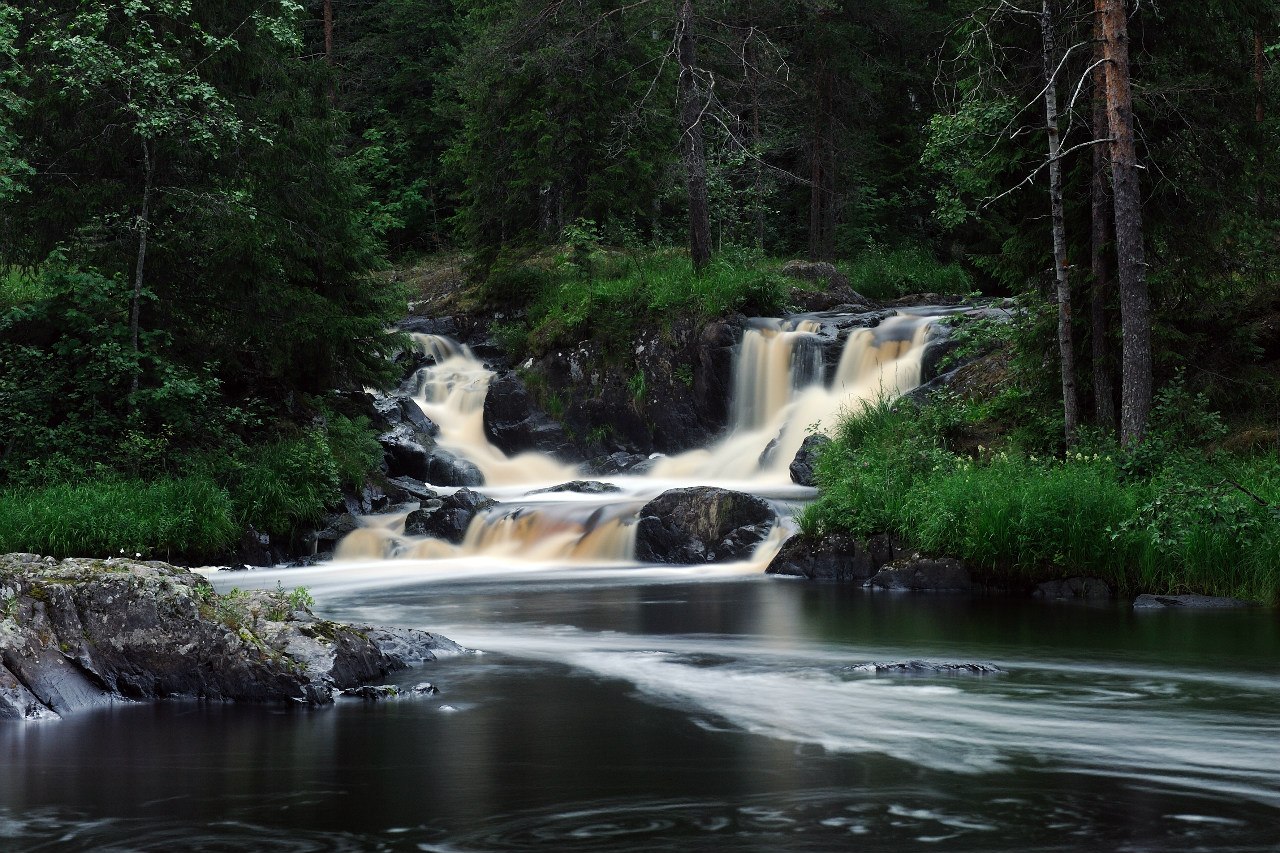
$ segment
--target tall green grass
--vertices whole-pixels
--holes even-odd
[[[822,495],[801,517],[802,528],[810,533],[843,531],[862,536],[889,531],[927,552],[959,557],[991,581],[1018,584],[1082,573],[1100,577],[1127,591],[1229,595],[1264,601],[1280,601],[1280,458],[1274,453],[1253,457],[1185,453],[1169,456],[1152,476],[1133,476],[1118,456],[1076,453],[1060,459],[984,449],[974,457],[950,453],[931,429],[930,416],[911,408],[881,404],[847,420],[820,458],[817,469]]]
[[[53,291],[48,282],[39,272],[12,267],[0,267],[0,313],[10,308],[38,301],[52,295]]]
[[[155,559],[176,556],[213,556],[233,546],[240,534],[229,495],[207,476],[193,476],[148,482],[110,477],[37,488],[12,488],[0,492],[0,552],[29,552],[58,557],[82,556],[141,555]]]
[[[848,262],[841,262],[838,266],[848,277],[854,290],[870,299],[890,299],[913,293],[931,293],[965,295],[975,290],[975,283],[967,271],[957,263],[941,263],[927,250],[916,246],[889,250],[874,247]]]
[[[686,252],[673,250],[626,253],[593,250],[577,255],[500,260],[491,268],[484,290],[490,302],[524,307],[524,320],[499,330],[505,344],[518,352],[537,352],[591,338],[608,343],[627,344],[637,327],[647,321],[669,322],[676,317],[703,319],[738,311],[767,315],[782,310],[792,283],[759,259],[727,251],[716,257],[706,269],[695,273]]]

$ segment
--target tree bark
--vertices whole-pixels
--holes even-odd
[[[1107,307],[1113,285],[1108,260],[1110,221],[1110,202],[1107,184],[1107,157],[1105,145],[1095,143],[1092,148],[1091,203],[1091,358],[1096,424],[1109,433],[1113,433],[1116,425],[1114,393],[1109,347],[1110,326]],[[1106,105],[1106,74],[1104,60],[1103,35],[1100,18],[1095,15],[1093,65],[1091,73],[1092,133],[1094,141],[1106,139],[1109,134]]]
[[[1124,0],[1095,0],[1095,12],[1101,16],[1106,60],[1107,110],[1111,142],[1109,148],[1112,176],[1117,263],[1120,297],[1122,339],[1121,440],[1125,447],[1141,442],[1146,432],[1152,397],[1151,323],[1142,225],[1141,192],[1134,138],[1126,11]]]
[[[332,0],[324,0],[323,7],[323,21],[324,43],[326,62],[332,65],[333,59],[333,28],[334,24]]]
[[[761,161],[763,154],[762,148],[760,86],[759,73],[756,63],[756,56],[751,38],[754,33],[750,31],[744,44],[744,53],[751,106],[751,136],[750,141],[753,158],[753,174],[754,192],[752,216],[753,232],[753,241],[757,250],[764,252],[766,225],[764,203],[764,167]]]
[[[830,260],[834,247],[834,164],[832,132],[832,76],[826,65],[825,59],[820,59],[815,82],[815,100],[811,163],[810,223],[809,230],[810,243],[809,254],[811,260]]]
[[[1051,224],[1058,309],[1058,336],[1064,416],[1065,441],[1068,449],[1074,444],[1076,430],[1079,424],[1079,408],[1075,374],[1071,296],[1062,191],[1061,144],[1058,116],[1056,76],[1058,59],[1053,28],[1053,17],[1049,0],[1043,0],[1040,20],[1046,85],[1044,95],[1049,161]]]
[[[1258,137],[1258,185],[1256,195],[1256,203],[1259,215],[1263,214],[1266,204],[1266,163],[1270,149],[1264,130],[1266,116],[1265,111],[1265,56],[1261,24],[1255,26],[1253,36],[1253,74],[1255,89],[1255,124]]]
[[[712,251],[702,114],[705,100],[701,95],[698,75],[693,0],[682,0],[679,13],[678,57],[680,66],[679,91],[681,109],[682,153],[686,172],[690,227],[690,254],[694,269],[700,271],[709,263]]]
[[[131,395],[138,391],[141,370],[139,336],[141,299],[145,280],[145,270],[150,222],[150,211],[154,182],[154,162],[148,141],[144,140],[142,144],[145,172],[143,198],[139,215],[137,220],[138,244],[134,285],[130,303],[130,339],[135,358],[130,391]]]

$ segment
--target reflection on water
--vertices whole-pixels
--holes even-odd
[[[1280,807],[1278,624],[1272,613],[1158,614],[991,599],[883,595],[783,581],[606,570],[591,578],[521,576],[417,585],[360,582],[360,567],[343,575],[284,569],[216,577],[221,587],[309,583],[325,611],[334,616],[437,628],[486,654],[441,663],[429,672],[441,695],[375,704],[351,700],[320,710],[179,703],[112,709],[59,722],[0,728],[0,849],[159,850],[182,846],[223,850],[891,850],[937,844],[947,850],[1273,850]],[[860,663],[911,660],[994,663],[1001,675],[883,677],[856,668]]]

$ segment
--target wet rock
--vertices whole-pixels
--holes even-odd
[[[636,558],[645,562],[679,564],[695,564],[746,559],[776,522],[776,514],[766,502],[755,496],[714,487],[695,487],[667,491],[644,506],[639,513],[636,544]]]
[[[716,431],[728,425],[730,412],[729,405],[733,381],[733,364],[735,352],[745,324],[744,318],[736,317],[729,320],[714,321],[703,327],[697,338],[693,383],[693,394],[695,410],[698,418],[709,430]]]
[[[0,555],[0,719],[32,719],[106,705],[123,699],[146,700],[177,696],[240,701],[294,701],[310,704],[330,703],[336,691],[357,686],[441,653],[453,654],[457,645],[423,631],[409,636],[389,630],[382,645],[380,629],[342,625],[316,617],[304,600],[280,590],[218,596],[203,576],[159,562],[76,560],[28,562]]]
[[[1197,595],[1159,595],[1143,594],[1136,598],[1133,605],[1135,610],[1178,609],[1234,609],[1258,607],[1260,603],[1228,597],[1220,597]]]
[[[538,407],[523,381],[512,371],[492,378],[484,404],[484,426],[486,435],[492,443],[510,455],[532,450],[550,454],[567,461],[574,461],[579,458],[577,452],[561,425],[546,414]]]
[[[366,685],[342,690],[341,695],[345,697],[362,699],[366,701],[382,701],[407,697],[436,695],[440,692],[436,687],[428,682],[422,682],[412,687],[405,688],[395,685]]]
[[[439,335],[455,339],[460,339],[460,329],[458,319],[452,316],[434,317],[410,316],[399,322],[397,326],[401,331],[424,334]]]
[[[411,477],[392,477],[388,481],[388,485],[397,489],[409,498],[420,501],[427,500],[437,497],[437,493],[424,483]]]
[[[608,476],[626,473],[636,475],[643,473],[653,467],[655,461],[643,454],[628,453],[620,451],[607,455],[594,458],[585,466],[587,473],[599,476]]]
[[[954,336],[952,327],[946,323],[934,323],[929,329],[924,350],[921,356],[921,383],[927,383],[939,377],[945,372],[943,362],[959,350],[961,343]],[[948,364],[946,370],[953,369],[958,365]]]
[[[417,432],[433,437],[439,435],[439,426],[424,414],[415,400],[404,395],[374,399],[374,407],[388,426],[406,425]]]
[[[1106,582],[1098,578],[1080,577],[1048,581],[1038,584],[1033,594],[1036,597],[1056,600],[1067,599],[1106,600],[1112,598],[1112,590]]]
[[[424,501],[421,508],[409,514],[405,522],[405,534],[411,536],[428,536],[458,544],[462,542],[469,526],[476,515],[498,504],[483,495],[464,488],[446,497]]]
[[[339,541],[353,531],[361,526],[357,518],[352,513],[344,513],[330,516],[325,527],[313,533],[312,538],[315,544],[315,551],[323,553],[332,552]]]
[[[569,492],[585,494],[601,494],[622,492],[621,488],[614,484],[596,481],[576,480],[550,487],[533,490],[526,493],[530,495],[548,493],[560,493]]]
[[[831,443],[831,439],[827,435],[817,434],[811,434],[805,438],[789,467],[790,474],[792,481],[800,485],[813,487],[817,485],[814,468],[818,455],[822,448]]]
[[[880,569],[869,581],[869,586],[889,590],[930,591],[969,591],[973,586],[971,576],[960,561],[952,558],[938,558],[913,557]]]
[[[912,660],[904,662],[874,662],[847,667],[845,671],[881,675],[921,675],[925,676],[942,675],[982,675],[1003,674],[1003,670],[991,664],[979,663],[942,663],[919,660]]]
[[[886,563],[894,557],[894,551],[890,537],[878,536],[865,540],[845,534],[831,534],[821,537],[813,537],[799,534],[788,539],[767,568],[766,574],[801,577],[813,580],[848,582],[864,584]]]
[[[408,427],[401,425],[391,432],[381,435],[378,439],[384,450],[388,476],[392,478],[405,477],[441,486],[473,486],[484,485],[484,476],[477,466],[431,443],[427,445]]]

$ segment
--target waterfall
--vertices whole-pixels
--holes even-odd
[[[805,437],[812,431],[829,432],[842,417],[880,399],[892,399],[918,385],[929,325],[941,312],[895,314],[874,327],[849,330],[836,365],[829,371],[823,352],[835,342],[837,325],[852,318],[819,315],[787,319],[759,318],[749,323],[735,354],[730,405],[730,425],[724,437],[709,447],[659,459],[647,474],[603,477],[621,490],[610,494],[529,494],[537,488],[583,477],[579,469],[536,451],[509,457],[486,439],[483,418],[484,401],[492,374],[467,346],[438,335],[416,334],[413,339],[430,362],[415,375],[413,400],[441,428],[437,440],[442,447],[474,463],[486,477],[483,492],[499,504],[474,516],[461,543],[404,535],[406,513],[370,517],[338,545],[334,559],[371,561],[391,558],[430,561],[485,559],[533,564],[634,565],[635,515],[643,504],[668,488],[696,485],[719,485],[781,498],[813,493],[791,483],[788,468]],[[766,563],[785,538],[781,525],[757,550],[751,564]]]

